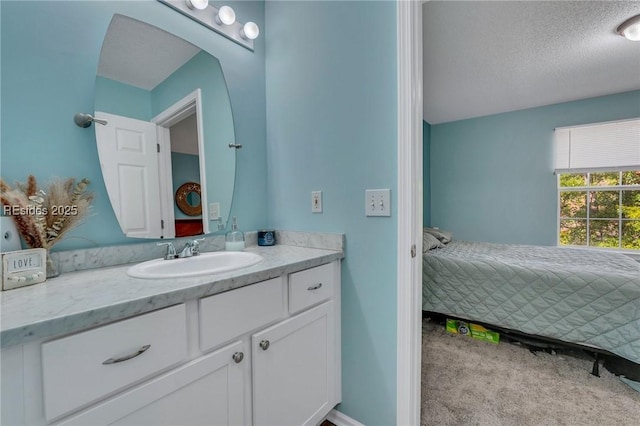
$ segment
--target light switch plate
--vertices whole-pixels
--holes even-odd
[[[311,196],[311,209],[312,213],[322,213],[322,191],[312,191]]]
[[[368,190],[365,190],[365,216],[391,216],[390,189],[372,189]]]

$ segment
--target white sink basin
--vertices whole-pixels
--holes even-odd
[[[170,260],[156,259],[134,265],[127,270],[127,275],[136,278],[156,279],[163,278],[175,278],[214,274],[243,268],[254,265],[263,260],[261,256],[254,253],[244,252],[218,251],[220,252],[210,252],[187,258]]]

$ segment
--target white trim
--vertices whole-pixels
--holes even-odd
[[[401,1],[397,1],[397,56],[398,88],[398,181],[397,294],[397,378],[396,425],[420,425],[421,377],[421,266],[422,240],[421,236],[423,196],[422,173],[422,113],[423,109],[422,68],[422,1]],[[415,257],[411,256],[411,246],[415,246]]]
[[[638,120],[640,119],[640,117],[634,117],[632,118],[616,120],[601,122],[591,123],[578,125],[564,126],[554,128],[554,130],[569,129],[594,126],[606,124],[622,123],[623,122]]]
[[[203,128],[202,98],[201,90],[198,88],[153,118],[151,122],[163,128],[168,128],[194,113],[196,116],[196,123],[198,144],[201,194],[203,232],[208,235],[209,231],[209,227],[207,193],[207,184],[205,162],[204,133]],[[173,192],[170,197],[173,199]]]
[[[329,413],[325,419],[329,421],[337,426],[364,426],[363,424],[355,420],[341,412],[334,409],[329,412]]]
[[[163,238],[175,239],[175,222],[174,201],[171,154],[170,131],[169,127],[164,127],[156,125],[157,141],[160,147],[160,152],[158,156],[158,160],[160,187],[160,206],[162,218],[166,224],[162,230]]]

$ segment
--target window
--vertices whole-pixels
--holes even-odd
[[[618,121],[555,129],[555,170],[558,177],[558,245],[598,247],[628,250],[640,250],[640,119]]]
[[[630,250],[640,250],[640,170],[631,171],[611,172],[561,173],[558,178],[559,200],[559,245],[602,247]]]

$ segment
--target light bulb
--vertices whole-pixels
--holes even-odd
[[[209,0],[186,0],[186,4],[190,9],[194,9],[203,10],[207,8]]]
[[[215,19],[218,24],[231,25],[235,22],[236,16],[234,10],[229,6],[224,6],[220,7]]]
[[[619,26],[616,30],[619,35],[623,36],[629,40],[634,41],[640,41],[640,15],[637,15],[628,19]]]
[[[628,40],[635,41],[640,41],[640,22],[637,23],[626,28],[623,32],[624,38],[625,36]]]
[[[246,39],[249,40],[254,40],[258,37],[259,33],[259,29],[258,25],[253,22],[248,22],[246,23],[245,23],[243,28],[241,32],[241,36]]]

